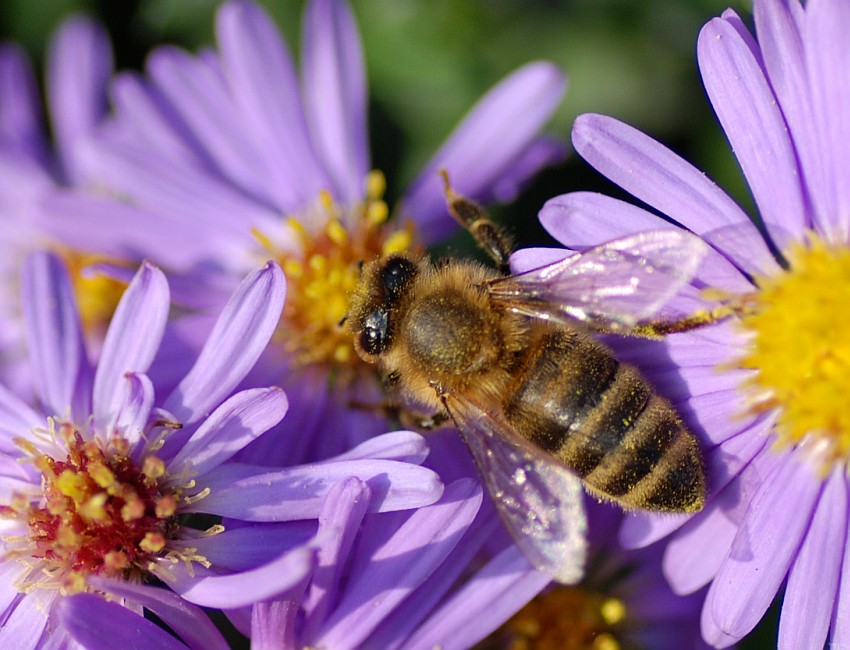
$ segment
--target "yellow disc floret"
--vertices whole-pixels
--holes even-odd
[[[558,586],[532,600],[506,623],[499,634],[501,645],[507,644],[509,650],[620,650],[631,645],[623,642],[623,634],[628,625],[626,605],[621,599],[599,593],[583,586]]]
[[[386,183],[382,173],[373,170],[367,177],[364,184],[365,199],[354,207],[338,205],[329,192],[321,192],[315,205],[303,215],[288,217],[284,223],[296,245],[294,250],[282,251],[266,233],[254,229],[254,236],[266,254],[271,254],[279,261],[287,278],[287,296],[282,322],[276,338],[298,366],[320,364],[334,368],[355,366],[360,363],[354,351],[351,335],[342,325],[348,309],[348,300],[358,281],[361,264],[378,256],[408,250],[413,242],[412,224],[405,224],[401,229],[390,229],[387,224],[389,210],[383,198]]]
[[[850,303],[850,249],[830,245],[812,234],[805,244],[797,243],[787,254],[789,269],[773,276],[756,278],[760,291],[747,299],[741,323],[752,339],[751,347],[740,361],[740,366],[758,371],[750,386],[754,410],[778,409],[777,430],[780,444],[796,444],[805,440],[817,453],[826,470],[833,462],[850,460],[850,328],[847,323],[847,310]]]

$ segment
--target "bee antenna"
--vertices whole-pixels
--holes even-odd
[[[364,263],[364,259],[363,261],[362,259],[357,261],[357,265],[359,276],[362,278]]]
[[[345,314],[340,320],[338,323],[338,326],[341,327],[345,324],[349,317],[349,314]]]

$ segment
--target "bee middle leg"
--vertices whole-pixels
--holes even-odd
[[[504,229],[491,220],[485,209],[477,203],[456,193],[451,186],[446,170],[440,170],[444,182],[445,194],[448,209],[450,213],[472,236],[480,248],[490,256],[501,272],[508,274],[510,254],[513,250],[513,241]]]

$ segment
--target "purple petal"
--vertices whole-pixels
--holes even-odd
[[[356,477],[367,483],[372,493],[370,512],[385,512],[415,508],[434,503],[443,492],[443,485],[436,473],[429,469],[396,461],[363,459],[352,461],[328,462],[273,471],[264,467],[240,465],[233,463],[221,466],[204,476],[203,487],[208,487],[211,492],[207,497],[184,507],[184,512],[204,512],[249,521],[288,521],[317,518],[329,491],[336,483],[350,477]]]
[[[803,179],[809,187],[808,198],[814,205],[814,221],[821,231],[827,231],[830,217],[826,211],[829,205],[819,205],[827,191],[823,185],[829,174],[823,163],[818,137],[818,124],[813,114],[802,32],[805,15],[801,6],[796,0],[763,0],[753,6],[756,26],[761,50],[772,87],[778,99],[799,158]]]
[[[23,436],[34,427],[43,427],[46,423],[44,417],[37,414],[15,395],[0,384],[0,452],[18,454],[19,448],[12,442],[14,438]]]
[[[806,10],[807,19],[805,40],[813,113],[810,117],[819,132],[819,152],[826,171],[823,180],[823,202],[819,205],[824,218],[823,231],[830,240],[844,244],[850,236],[850,153],[846,144],[850,139],[850,116],[845,109],[850,103],[850,52],[846,38],[850,30],[850,5],[844,2],[818,0],[808,3]]]
[[[568,147],[563,141],[550,137],[543,136],[532,141],[503,171],[490,187],[485,189],[479,195],[477,199],[485,203],[494,202],[504,203],[514,200],[521,190],[537,172],[546,167],[558,164],[567,157]]]
[[[45,194],[39,202],[34,216],[39,227],[46,234],[78,251],[96,251],[100,254],[119,259],[138,259],[140,253],[152,255],[165,267],[180,270],[188,269],[210,259],[210,251],[236,261],[244,252],[245,237],[237,237],[229,231],[220,232],[208,225],[200,227],[198,221],[180,217],[173,218],[173,212],[144,210],[121,201],[69,192],[56,191]],[[165,237],[172,243],[168,246],[161,245]],[[152,196],[161,196],[161,188],[157,188]]]
[[[200,609],[184,600],[172,592],[165,589],[123,581],[94,578],[91,583],[109,594],[127,599],[134,604],[138,604],[154,613],[191,648],[206,649],[227,649],[228,645],[208,616]]]
[[[299,594],[295,593],[290,600],[276,600],[256,603],[251,610],[250,636],[252,650],[268,650],[293,649],[300,647],[296,638],[295,627],[299,620],[300,604]],[[307,579],[302,583],[306,587]]]
[[[438,647],[444,650],[460,650],[471,647],[496,629],[527,603],[551,582],[549,577],[534,570],[516,547],[512,545],[496,556],[435,613],[429,617],[428,621],[401,647],[406,650],[426,650]]]
[[[194,366],[165,402],[164,407],[185,423],[193,423],[217,406],[237,385],[251,369],[266,346],[277,325],[282,310],[285,293],[285,278],[279,266],[272,261],[263,268],[248,275],[234,293],[216,323]]]
[[[422,622],[427,627],[437,607],[443,613],[446,596],[463,576],[467,576],[473,565],[471,564],[483,547],[505,535],[501,521],[492,510],[486,511],[482,508],[472,526],[464,535],[462,542],[441,565],[439,570],[431,575],[417,590],[416,598],[405,599],[393,613],[369,637],[368,644],[374,647],[397,648],[407,641]],[[467,584],[475,578],[468,578]],[[525,566],[529,566],[527,560]]]
[[[332,461],[371,459],[381,459],[420,464],[426,459],[429,453],[428,441],[421,435],[411,431],[395,431],[371,438],[349,451],[334,457]]]
[[[154,404],[155,394],[152,382],[146,375],[135,373],[126,373],[123,382],[118,381],[123,385],[123,392],[118,403],[114,423],[110,423],[106,428],[107,432],[118,431],[132,446],[143,440]]]
[[[178,114],[193,140],[203,145],[208,156],[224,176],[262,200],[274,204],[273,188],[269,186],[267,177],[257,163],[257,153],[245,136],[243,119],[233,107],[233,98],[220,73],[206,61],[195,58],[173,47],[160,47],[151,54],[148,60],[147,70],[158,90]]]
[[[442,502],[415,511],[390,539],[375,549],[361,549],[351,568],[346,590],[334,611],[323,626],[315,643],[316,647],[353,648],[359,647],[376,626],[439,567],[456,546],[478,511],[483,497],[480,486],[473,480],[463,479],[447,486]]]
[[[840,582],[832,617],[830,641],[833,648],[840,648],[850,644],[850,553],[845,546],[843,561],[840,568]],[[849,532],[845,530],[845,541]],[[846,484],[844,489],[849,490]]]
[[[286,396],[280,388],[269,388],[245,390],[231,397],[215,410],[200,426],[183,446],[179,453],[169,462],[167,472],[178,474],[186,467],[191,469],[194,475],[202,476],[227,460],[249,443],[278,423],[285,415],[288,405]]]
[[[346,2],[339,0],[315,0],[307,5],[304,19],[302,42],[302,80],[306,117],[317,152],[333,182],[338,197],[347,205],[355,205],[364,196],[364,180],[369,169],[366,112],[366,81],[363,52],[353,15]]]
[[[329,491],[319,518],[319,530],[316,537],[318,548],[318,563],[312,579],[309,592],[304,604],[306,615],[302,639],[310,645],[318,626],[326,619],[328,611],[337,600],[339,584],[347,565],[347,561],[362,521],[368,509],[371,495],[368,485],[355,478],[349,478],[338,483]]]
[[[303,588],[302,582],[313,570],[315,563],[315,550],[301,547],[288,552],[273,561],[258,568],[229,575],[204,575],[196,569],[194,577],[184,570],[166,569],[174,574],[160,576],[168,585],[188,601],[207,607],[231,609],[250,605],[256,602],[276,598],[283,600],[289,599],[289,590]]]
[[[37,83],[30,64],[23,50],[15,44],[0,44],[0,122],[0,142],[5,147],[10,146],[45,166],[47,157],[47,145],[43,133],[41,121],[41,111]]]
[[[109,602],[99,595],[85,593],[62,598],[57,607],[58,616],[63,626],[75,641],[88,650],[107,650],[117,648],[124,650],[147,650],[153,647],[165,650],[185,650],[186,646],[159,626],[115,602]]]
[[[566,78],[553,64],[541,61],[528,64],[513,73],[488,92],[471,110],[428,164],[405,195],[401,213],[414,219],[423,242],[431,242],[446,234],[454,225],[447,215],[444,192],[437,170],[446,169],[456,190],[467,196],[478,198],[490,189],[528,148],[560,102],[566,87]]]
[[[116,417],[126,394],[126,385],[123,378],[127,372],[145,373],[149,367],[158,350],[170,309],[170,297],[168,284],[163,273],[151,263],[146,261],[142,265],[120,300],[106,334],[94,381],[92,402],[93,406],[95,428],[101,435],[109,436],[112,432],[105,430],[105,425]]]
[[[112,53],[107,33],[99,24],[82,17],[74,17],[64,22],[54,37],[48,55],[47,92],[58,153],[68,179],[75,184],[87,179],[75,154],[78,143],[89,136],[107,112],[107,84],[112,71]]]
[[[808,221],[796,155],[790,140],[786,124],[761,66],[733,26],[723,19],[713,19],[702,29],[698,42],[698,55],[704,85],[714,108],[746,177],[763,219],[779,248],[784,249],[788,243],[788,237],[799,238]]]
[[[44,631],[48,621],[48,614],[58,593],[54,591],[36,590],[31,593],[23,595],[0,627],[0,645],[5,648],[13,648],[17,650],[30,650],[40,646],[39,641]]]
[[[713,244],[718,234],[724,235],[730,227],[734,230],[735,239],[747,243],[743,250],[737,250],[721,242],[715,246],[740,268],[750,274],[757,273],[765,274],[779,270],[774,259],[757,230],[748,217],[727,195],[701,172],[659,143],[622,122],[601,115],[585,114],[577,118],[573,127],[573,144],[582,157],[604,175],[635,196]]]
[[[719,629],[729,636],[740,638],[752,630],[759,621],[776,594],[786,575],[811,520],[814,506],[821,490],[821,482],[810,465],[793,454],[787,454],[775,472],[766,479],[751,502],[743,523],[736,536],[731,549],[709,591],[706,603]]]
[[[214,244],[216,248],[206,253],[206,258],[214,257],[226,268],[243,268],[246,244],[253,241],[250,235],[250,227],[272,232],[280,228],[280,217],[278,213],[204,169],[150,150],[144,146],[115,141],[105,136],[84,150],[88,167],[117,194],[127,196],[149,213],[144,218],[147,226],[151,220],[159,226],[153,229],[162,239],[164,229],[169,237],[185,238],[191,251],[201,244],[192,241],[187,227],[191,226],[196,237],[206,245]],[[171,233],[171,227],[176,227],[178,231]],[[228,259],[228,254],[236,258],[232,261]],[[163,247],[151,249],[157,252]]]
[[[144,144],[169,160],[178,160],[185,164],[211,169],[216,168],[189,130],[185,128],[179,116],[156,88],[145,82],[140,75],[130,72],[123,72],[115,77],[110,87],[111,97],[118,119],[118,125],[112,125],[120,131],[124,124],[128,125],[127,130],[131,131],[130,140],[138,145]]]
[[[241,118],[241,136],[251,142],[261,158],[263,171],[276,205],[290,212],[308,205],[328,183],[310,143],[294,67],[276,26],[262,8],[250,2],[231,2],[221,6],[217,14],[216,27],[222,63],[231,93]]]
[[[22,285],[24,318],[27,326],[27,340],[36,390],[43,405],[50,415],[67,416],[68,410],[86,412],[84,406],[75,403],[79,397],[76,390],[79,377],[88,370],[81,330],[72,288],[63,264],[57,257],[49,253],[39,252],[27,257],[22,272]]]
[[[779,627],[779,648],[798,649],[807,648],[822,649],[826,640],[837,592],[846,545],[848,513],[847,485],[844,468],[836,467],[827,481],[802,545],[789,573],[782,608]]]
[[[174,540],[170,543],[177,548],[190,548],[217,568],[238,571],[252,569],[276,559],[284,553],[309,543],[316,534],[316,523],[311,521],[276,524],[245,525],[236,527],[225,522],[225,530],[215,535],[204,535],[200,537],[188,537],[184,540]]]
[[[640,232],[673,228],[672,224],[643,209],[620,200],[591,192],[575,192],[549,199],[540,212],[540,222],[553,237],[570,248],[580,250]],[[721,288],[734,292],[747,292],[752,290],[752,285],[740,271],[723,256],[710,249],[696,276],[708,286]]]

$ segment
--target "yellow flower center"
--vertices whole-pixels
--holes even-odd
[[[628,646],[623,640],[623,633],[627,624],[627,610],[624,602],[620,599],[593,591],[581,586],[558,586],[535,598],[509,620],[498,634],[510,650],[620,650]]]
[[[94,266],[100,263],[114,263],[114,261],[101,256],[85,254],[62,248],[58,251],[68,269],[84,331],[89,336],[102,339],[118,303],[127,287],[126,283],[122,282],[96,270]]]
[[[17,444],[25,452],[25,460],[41,472],[41,484],[28,492],[14,494],[9,503],[0,505],[0,518],[21,522],[27,534],[7,535],[3,540],[7,560],[17,560],[27,568],[16,587],[24,593],[40,588],[72,593],[86,590],[88,577],[95,575],[124,579],[139,580],[154,568],[155,560],[165,557],[170,561],[206,561],[194,555],[194,549],[165,550],[178,527],[177,510],[182,489],[164,481],[164,462],[155,456],[147,456],[139,466],[129,455],[129,443],[118,435],[105,447],[93,440],[85,440],[77,428],[68,422],[57,422],[51,419],[48,430],[34,432],[50,449],[65,450],[53,457],[28,440],[18,439]]]
[[[254,235],[264,249],[279,261],[287,278],[287,296],[282,320],[276,338],[297,365],[323,364],[333,368],[352,367],[361,363],[354,351],[351,334],[345,330],[342,323],[347,313],[349,297],[358,283],[361,263],[379,256],[407,250],[413,243],[412,224],[394,230],[387,227],[388,208],[383,199],[385,181],[381,172],[373,171],[366,177],[364,202],[352,208],[345,208],[337,204],[328,192],[319,195],[317,219],[308,220],[322,225],[309,231],[305,225],[306,219],[288,218],[286,224],[298,243],[296,250],[281,251],[265,233],[255,230]]]
[[[787,254],[789,269],[773,276],[757,278],[759,292],[746,298],[741,320],[744,328],[752,337],[751,348],[740,361],[741,367],[758,370],[749,387],[754,410],[778,409],[777,431],[780,445],[806,443],[814,452],[823,469],[828,469],[832,463],[850,460],[850,328],[845,322],[850,301],[850,249],[829,245],[812,233],[805,244],[797,243]]]

